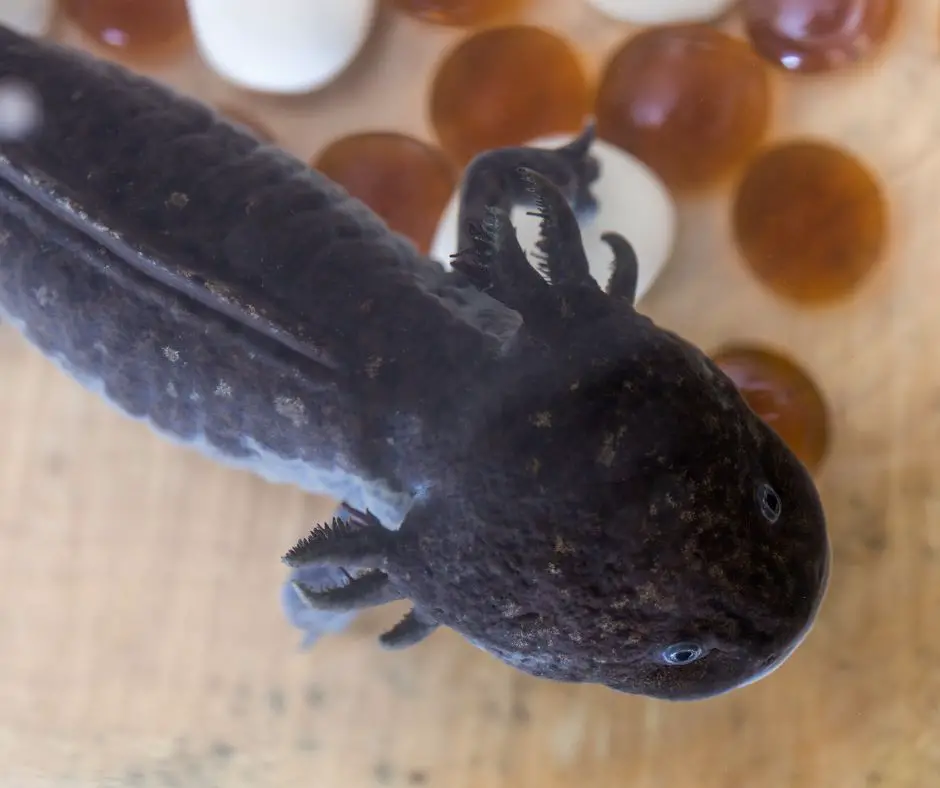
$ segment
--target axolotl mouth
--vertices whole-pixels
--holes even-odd
[[[746,687],[756,683],[776,672],[803,644],[813,627],[820,609],[828,592],[831,572],[831,549],[828,544],[820,571],[819,592],[816,599],[816,603],[806,623],[786,648],[778,653],[767,658],[765,666],[748,679],[738,685],[727,690]]]

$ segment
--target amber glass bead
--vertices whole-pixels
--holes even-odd
[[[742,9],[747,34],[756,52],[765,59],[790,72],[813,73],[831,71],[865,59],[882,46],[891,33],[897,14],[897,0],[743,0]]]
[[[435,71],[430,98],[430,118],[443,148],[462,164],[481,151],[492,148],[524,144],[538,137],[559,133],[575,133],[583,127],[591,108],[590,88],[580,58],[571,45],[557,35],[535,26],[514,25],[487,29],[467,36],[447,54]]]
[[[399,11],[410,16],[432,24],[455,27],[467,27],[488,24],[518,16],[532,0],[388,0],[389,4]]]
[[[802,303],[824,302],[843,297],[855,289],[880,260],[886,243],[887,208],[882,189],[862,161],[832,144],[820,141],[794,141],[768,148],[750,164],[736,192],[733,208],[733,233],[744,260],[757,277],[777,294]]]
[[[62,0],[62,10],[82,33],[104,49],[123,58],[149,58],[171,52],[188,39],[190,31],[188,13],[185,0]]]
[[[604,67],[596,99],[595,113],[600,137],[636,156],[654,170],[674,191],[706,187],[726,176],[748,159],[765,137],[769,122],[771,93],[768,69],[747,44],[707,25],[686,24],[649,28],[633,36],[615,52]]]
[[[734,383],[752,410],[773,429],[812,473],[818,470],[828,450],[830,435],[829,412],[822,393],[809,374],[790,358],[774,350],[749,344],[736,344],[723,347],[711,355],[714,361]]]
[[[394,230],[411,239],[423,253],[427,253],[445,208],[457,184],[458,176],[456,169],[441,151],[407,135],[391,132],[368,132],[343,137],[330,144],[311,162],[313,166],[371,208]]]
[[[254,116],[238,108],[226,105],[219,108],[219,113],[229,121],[242,127],[250,133],[261,142],[270,143],[274,141],[274,137],[270,130]]]

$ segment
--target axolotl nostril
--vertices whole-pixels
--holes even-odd
[[[635,310],[636,260],[628,240],[609,233],[613,274],[603,288],[590,276],[575,212],[592,209],[593,126],[559,149],[510,148],[481,154],[469,165],[463,181],[459,249],[450,269],[426,257],[340,188],[284,151],[262,144],[194,101],[112,64],[0,28],[0,75],[28,82],[41,104],[40,122],[25,137],[0,144],[0,311],[32,344],[78,381],[161,434],[262,476],[346,501],[350,515],[317,528],[283,557],[301,576],[333,577],[326,585],[297,581],[296,591],[309,610],[347,612],[407,598],[408,615],[380,639],[389,648],[416,643],[444,625],[511,666],[545,679],[596,683],[623,692],[676,700],[707,698],[755,681],[782,663],[811,628],[828,584],[829,548],[824,515],[812,478],[780,439],[750,410],[731,382],[699,349]],[[517,240],[508,211],[517,201],[533,204],[542,228],[538,259],[530,261]]]

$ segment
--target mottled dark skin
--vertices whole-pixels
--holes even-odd
[[[389,647],[406,647],[445,625],[515,668],[553,680],[598,683],[619,691],[680,701],[714,696],[764,676],[795,648],[816,616],[828,579],[829,551],[823,510],[809,473],[703,352],[635,311],[636,261],[627,240],[608,234],[615,266],[606,292],[590,277],[574,212],[593,208],[592,128],[560,150],[508,149],[481,155],[467,169],[462,197],[460,250],[450,271],[423,257],[361,204],[295,158],[253,139],[199,104],[119,68],[0,29],[0,77],[17,76],[32,85],[43,103],[43,124],[25,139],[0,145],[0,309],[38,349],[130,416],[146,420],[154,429],[253,471],[346,499],[358,512],[351,521],[318,528],[284,557],[293,567],[318,567],[349,580],[324,589],[297,582],[297,591],[312,608],[346,611],[409,598],[413,611],[381,640]],[[541,276],[519,247],[507,209],[523,197],[534,201],[543,223]]]

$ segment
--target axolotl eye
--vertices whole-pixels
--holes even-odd
[[[662,659],[667,665],[676,666],[686,665],[696,661],[702,657],[706,653],[704,648],[696,642],[681,642],[666,647],[662,652]]]
[[[782,502],[780,496],[769,484],[763,483],[757,488],[757,500],[763,517],[771,524],[776,523],[782,513]]]

